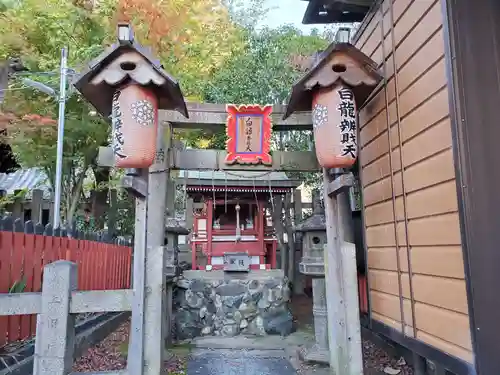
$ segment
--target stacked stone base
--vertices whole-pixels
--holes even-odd
[[[179,340],[209,335],[222,336],[251,335],[262,336],[271,334],[282,335],[287,335],[293,332],[293,318],[289,310],[290,291],[288,280],[281,270],[253,270],[248,273],[237,273],[229,274],[222,271],[184,271],[183,275],[177,280],[174,301],[174,336]]]

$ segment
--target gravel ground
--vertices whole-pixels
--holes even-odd
[[[413,375],[413,370],[411,366],[407,365],[404,359],[400,358],[393,358],[385,351],[368,340],[363,340],[363,355],[365,371],[366,375],[384,374],[405,375]],[[312,309],[312,298],[303,295],[301,296],[294,296],[292,300],[292,311],[298,325],[299,329],[313,331],[313,318],[311,313]],[[319,365],[313,365],[305,363],[301,363],[298,371],[300,375],[310,374],[321,375],[323,372],[328,375],[328,370],[325,366]]]
[[[123,352],[124,343],[128,341],[129,323],[125,322],[115,331],[108,336],[100,343],[93,348],[89,348],[83,356],[76,360],[73,366],[73,371],[78,372],[101,371],[105,371],[120,370],[126,368],[126,353]]]
[[[363,345],[364,375],[414,375],[412,367],[407,364],[404,358],[392,358],[383,350],[377,347],[371,342],[367,340],[363,340]],[[302,362],[296,360],[297,373],[300,375],[330,375],[329,367],[321,364],[313,364]]]
[[[383,350],[368,340],[363,340],[363,348],[364,364],[365,368],[383,373],[398,375],[414,375],[413,368],[407,364],[404,358],[394,358],[390,356]]]
[[[413,368],[407,364],[403,358],[397,359],[389,357],[387,353],[377,347],[372,343],[366,340],[363,340],[364,370],[364,375],[413,375]],[[298,357],[290,360],[296,363],[295,365],[298,375],[330,375],[331,373],[329,367],[324,365],[301,362]]]
[[[105,338],[102,342],[87,351],[84,355],[77,359],[73,367],[73,371],[78,372],[101,371],[112,371],[125,369],[127,362],[126,358],[127,356],[129,332],[130,328],[130,321],[128,320],[121,324],[118,329]],[[186,363],[184,355],[180,353],[170,353],[169,351],[165,363],[169,375],[180,375],[185,374]]]
[[[126,365],[126,360],[130,322],[126,321],[116,331],[111,334],[99,344],[91,349],[75,362],[73,371],[108,371],[124,369]],[[403,358],[393,358],[385,351],[368,340],[363,340],[363,351],[365,375],[413,375],[413,369],[407,364]],[[186,375],[186,363],[191,348],[183,345],[176,345],[168,351],[165,362],[169,375]],[[310,298],[294,298],[292,309],[296,317],[299,329],[312,330],[312,314],[310,313],[312,308]],[[297,371],[299,375],[328,375],[330,370],[326,366],[303,363],[299,363]]]

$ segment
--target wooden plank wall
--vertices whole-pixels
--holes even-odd
[[[387,79],[387,83],[381,86],[373,97],[360,111],[360,138],[363,193],[371,309],[373,318],[454,356],[472,363],[472,353],[463,265],[449,113],[448,91],[444,55],[443,17],[439,0],[393,0],[385,0],[356,42],[356,46],[379,64]]]

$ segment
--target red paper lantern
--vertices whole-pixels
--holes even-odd
[[[112,110],[112,145],[115,157],[115,166],[118,168],[148,168],[153,164],[156,152],[158,121],[158,101],[154,93],[150,90],[139,85],[131,84],[116,91],[113,97]]]
[[[357,156],[357,111],[353,92],[348,88],[341,86],[318,89],[314,94],[312,111],[314,134],[316,153],[319,164],[324,168],[345,168],[350,167],[355,163]]]

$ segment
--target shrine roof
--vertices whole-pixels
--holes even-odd
[[[347,23],[360,22],[364,19],[370,8],[376,4],[376,0],[307,0],[309,4],[306,9],[302,22],[304,24],[320,24],[343,23]]]
[[[244,186],[269,187],[270,184],[272,187],[295,188],[301,184],[301,180],[291,179],[283,172],[240,171],[236,172],[230,171],[215,171],[179,170],[177,177],[178,181],[187,179],[186,185],[207,186]]]
[[[50,199],[51,197],[52,189],[48,178],[44,171],[40,168],[32,167],[34,168],[20,169],[10,173],[0,173],[0,190],[8,194],[13,194],[19,190],[26,190],[26,194],[25,199],[31,199],[33,190],[36,189],[42,190],[44,199]]]

